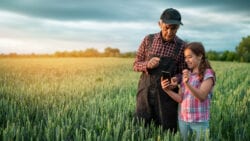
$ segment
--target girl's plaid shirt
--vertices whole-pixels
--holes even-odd
[[[206,100],[202,102],[193,96],[187,88],[186,90],[183,83],[181,83],[181,87],[183,94],[183,99],[179,106],[179,119],[184,121],[187,122],[201,122],[208,121],[210,117],[210,103],[212,95],[212,91],[213,89],[210,91]],[[201,83],[197,74],[191,74],[191,75],[188,82],[191,85],[196,88],[198,88],[200,87],[202,82]],[[212,70],[211,69],[207,69],[205,72],[203,81],[209,78],[213,78],[215,84],[215,82],[214,75]]]

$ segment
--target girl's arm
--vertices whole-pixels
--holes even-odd
[[[201,84],[200,88],[196,88],[192,86],[186,81],[184,81],[184,86],[190,90],[192,95],[199,99],[200,101],[204,101],[207,97],[213,86],[213,78],[209,78],[205,80],[201,83]]]

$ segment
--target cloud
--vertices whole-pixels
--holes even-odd
[[[249,16],[249,12],[250,2],[249,0],[218,0],[188,0],[190,1],[182,0],[177,1],[179,2],[174,2],[174,5],[188,8],[192,8],[196,9],[197,8],[201,8],[210,9],[210,12],[215,12],[219,13],[223,11],[226,12],[233,14],[233,13],[240,14],[244,14]]]
[[[145,35],[140,33],[140,31],[145,31],[154,30],[154,26],[150,23],[138,22],[120,22],[88,21],[84,20],[80,21],[60,21],[56,20],[35,18],[7,12],[0,12],[0,16],[1,16],[3,20],[0,24],[5,28],[0,28],[0,39],[3,39],[0,43],[1,47],[1,52],[5,52],[14,48],[21,47],[26,49],[22,50],[17,49],[18,52],[34,52],[34,48],[41,48],[36,51],[44,53],[49,48],[51,49],[50,53],[59,50],[72,50],[77,49],[81,50],[92,47],[97,48],[101,51],[106,47],[109,46],[120,48],[122,46],[121,51],[132,51],[136,50],[134,42],[139,42],[138,35],[143,36]],[[42,46],[47,49],[41,50]],[[14,21],[18,20],[19,22]]]
[[[243,14],[229,14],[225,11],[221,11],[219,14],[217,11],[212,11],[211,13],[211,9],[207,8],[183,8],[182,11],[184,19],[184,25],[183,29],[181,33],[182,37],[185,37],[186,40],[191,41],[202,41],[207,49],[208,50],[216,50],[220,51],[227,50],[235,50],[236,45],[238,44],[243,36],[247,36],[249,33],[246,32],[246,28],[248,32],[249,29],[250,17],[245,17],[245,15]],[[233,19],[238,19],[236,20]]]
[[[65,20],[80,20],[84,19],[88,20],[92,20],[119,21],[147,21],[148,19],[152,20],[154,17],[153,15],[161,12],[164,8],[171,7],[203,8],[206,7],[214,11],[225,11],[233,13],[238,12],[244,13],[248,13],[246,16],[249,16],[249,11],[250,3],[248,0],[222,0],[218,1],[212,0],[189,0],[191,1],[182,0],[175,2],[168,0],[153,1],[147,0],[143,1],[125,0],[107,0],[103,1],[99,0],[77,0],[73,1],[69,0],[31,0],[2,0],[0,8],[5,10],[20,13],[34,17],[48,18],[52,19]]]
[[[73,2],[69,0],[52,0],[54,1],[46,0],[38,0],[34,1],[30,0],[22,0],[14,1],[4,0],[1,3],[0,8],[8,11],[12,11],[17,13],[21,13],[33,17],[37,17],[60,20],[79,20],[86,19],[84,20],[105,21],[145,21],[149,18],[152,19],[152,14],[156,10],[150,10],[154,3],[150,1],[139,2],[130,0],[124,1],[104,0],[106,1],[94,0],[89,1],[85,0],[77,0]]]
[[[65,0],[16,0],[12,1],[8,0],[2,0],[0,7],[0,15],[1,19],[0,24],[0,52],[8,52],[8,48],[15,48],[26,47],[25,51],[35,51],[36,47],[38,52],[62,50],[84,49],[91,47],[97,48],[101,50],[108,46],[119,48],[122,51],[135,51],[138,47],[145,35],[152,33],[159,32],[159,28],[157,24],[161,13],[165,8],[170,7],[176,8],[181,12],[184,25],[178,32],[178,36],[189,41],[202,41],[207,49],[220,50],[234,50],[235,46],[240,42],[241,38],[248,35],[250,30],[250,17],[248,8],[250,2],[243,0],[236,1],[190,0],[192,1],[181,0],[177,2],[168,0],[153,1],[147,0],[142,2],[129,0],[125,1],[119,0],[107,0],[103,1],[97,0],[77,0],[73,1]]]

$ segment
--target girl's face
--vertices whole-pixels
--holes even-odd
[[[194,70],[192,71],[196,70],[197,72],[199,64],[201,60],[201,57],[203,56],[198,56],[193,53],[190,49],[185,49],[184,52],[185,61],[187,64],[188,68]]]

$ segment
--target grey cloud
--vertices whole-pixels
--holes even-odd
[[[138,2],[130,0],[126,1],[117,1],[109,0],[103,1],[93,0],[89,1],[83,0],[82,1],[78,0],[74,1],[64,0],[56,0],[52,1],[48,0],[38,0],[34,1],[26,0],[11,1],[7,0],[3,0],[3,2],[1,2],[0,9],[20,13],[31,16],[45,18],[61,20],[91,20],[98,21],[102,20],[109,21],[141,21],[151,19],[150,15],[155,11],[152,9],[152,5],[150,1]]]
[[[175,4],[180,6],[195,7],[213,7],[215,11],[222,11],[234,12],[238,12],[242,13],[249,12],[250,2],[249,0],[187,0],[179,0],[177,4],[176,2]],[[215,12],[214,11],[210,11],[213,12]],[[248,14],[249,16],[249,13]]]
[[[98,21],[102,20],[111,21],[144,21],[151,20],[159,16],[160,12],[157,8],[162,7],[174,6],[189,7],[212,7],[216,11],[223,11],[225,10],[232,13],[235,12],[245,12],[248,17],[250,12],[249,13],[250,1],[248,0],[207,0],[182,0],[175,2],[169,0],[153,1],[147,0],[143,1],[125,0],[127,1],[121,0],[73,0],[75,1],[69,0],[2,0],[1,2],[0,9],[16,12],[31,16],[37,17],[54,19],[63,20],[93,20]]]

